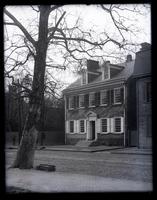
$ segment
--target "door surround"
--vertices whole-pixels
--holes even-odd
[[[86,116],[87,116],[87,136],[86,140],[91,140],[92,141],[91,137],[92,138],[91,123],[93,120],[95,123],[95,139],[94,137],[93,141],[97,140],[97,133],[96,126],[97,118],[97,114],[92,111],[89,111]]]

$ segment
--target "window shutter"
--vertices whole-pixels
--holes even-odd
[[[125,118],[121,117],[121,132],[124,132],[124,119]]]
[[[73,99],[74,101],[74,108],[76,108],[77,104],[77,100],[75,95]]]
[[[110,129],[111,129],[110,122],[110,118],[107,118],[107,132],[111,132]]]
[[[107,90],[107,104],[110,104],[110,90]]]
[[[101,120],[99,119],[97,119],[96,124],[96,129],[97,133],[100,133],[101,131]]]
[[[114,118],[110,118],[110,132],[113,133],[114,131]]]
[[[110,90],[110,103],[111,105],[114,104],[114,90],[112,90],[114,89]]]
[[[84,98],[85,102],[85,107],[87,108],[89,105],[89,94],[85,94],[85,100]]]
[[[95,106],[99,106],[100,104],[100,92],[96,92],[98,93],[95,93]]]
[[[97,104],[99,107],[100,103],[100,92],[98,92],[97,95]]]
[[[76,125],[76,133],[79,133],[80,132],[79,127],[79,120],[75,120],[76,122],[75,121]]]
[[[86,123],[87,124],[86,120],[84,120],[84,121],[84,128],[86,133],[87,131]]]
[[[69,109],[69,97],[66,97],[66,109]]]
[[[74,133],[77,133],[77,120],[74,120]]]
[[[66,133],[70,132],[69,131],[69,121],[66,121]]]
[[[121,88],[120,91],[121,99],[121,103],[125,102],[124,101],[124,88]]]
[[[77,103],[76,107],[79,108],[79,96],[77,96]]]
[[[146,89],[146,83],[144,81],[143,85],[143,89],[142,87],[143,91],[143,100],[145,103],[147,98]]]

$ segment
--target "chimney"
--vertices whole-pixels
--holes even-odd
[[[141,42],[141,47],[140,51],[149,50],[151,48],[151,44],[150,44],[146,42],[142,43]]]
[[[128,54],[126,60],[126,62],[131,62],[132,60],[132,55]]]

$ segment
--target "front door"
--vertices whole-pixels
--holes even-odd
[[[95,140],[95,121],[90,121],[90,138],[91,140]]]

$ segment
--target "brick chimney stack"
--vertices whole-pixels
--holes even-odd
[[[132,60],[132,55],[128,54],[126,60],[126,62],[131,62]]]

